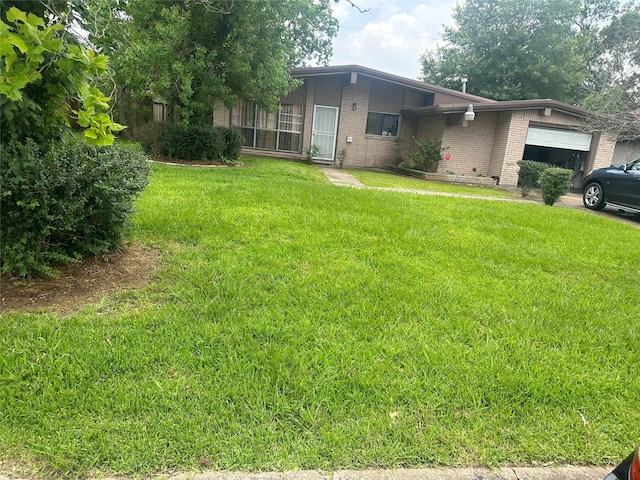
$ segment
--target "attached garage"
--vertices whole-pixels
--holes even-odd
[[[575,172],[573,183],[573,188],[580,188],[584,175],[588,154],[590,150],[592,141],[592,135],[574,130],[533,126],[529,126],[525,143],[523,159],[533,160],[572,170]]]

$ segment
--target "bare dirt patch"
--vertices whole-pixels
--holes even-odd
[[[85,259],[79,263],[57,268],[59,278],[39,277],[26,280],[4,274],[0,275],[0,313],[5,313],[16,309],[37,310],[48,310],[60,313],[69,312],[89,304],[97,302],[106,294],[147,284],[152,280],[154,272],[160,267],[158,250],[145,248],[138,245],[133,245],[116,252]]]

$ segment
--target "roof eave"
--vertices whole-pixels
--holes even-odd
[[[459,97],[461,100],[478,103],[498,103],[494,100],[477,96],[442,87],[417,80],[410,79],[396,75],[357,65],[341,65],[339,66],[315,67],[305,67],[295,68],[291,70],[291,76],[295,78],[321,76],[355,73],[419,91],[430,93],[440,93]]]

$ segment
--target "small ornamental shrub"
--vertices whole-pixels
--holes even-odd
[[[569,192],[574,172],[571,170],[561,168],[553,167],[544,170],[541,175],[541,184],[543,200],[546,205],[552,205],[560,199],[564,195]]]
[[[443,149],[440,141],[429,139],[423,139],[416,142],[412,152],[408,157],[408,158],[400,162],[399,166],[411,169],[427,172],[435,172],[438,164],[440,162]]]
[[[233,128],[217,127],[213,128],[219,130],[224,133],[225,148],[223,156],[223,159],[229,162],[233,162],[237,161],[240,155],[242,147],[244,146],[245,138],[239,130]]]
[[[70,263],[88,255],[104,253],[119,245],[136,197],[148,183],[149,166],[143,153],[130,146],[115,145],[104,147],[90,146],[75,137],[63,144],[42,148],[30,139],[23,143],[4,144],[0,154],[0,208],[2,215],[0,226],[0,264],[3,272],[27,276],[39,272],[53,274],[52,265]]]
[[[518,173],[519,179],[519,184],[521,188],[521,196],[526,197],[529,193],[531,189],[538,186],[540,182],[541,173],[549,167],[548,164],[531,160],[520,160],[518,164],[520,168]]]
[[[305,153],[307,163],[312,164],[313,164],[313,160],[320,155],[321,151],[320,147],[321,146],[313,144],[315,145],[311,145],[306,151],[306,155]]]

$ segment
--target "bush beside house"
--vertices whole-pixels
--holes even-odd
[[[522,160],[518,162],[519,169],[518,176],[518,182],[521,188],[521,193],[522,197],[526,197],[532,189],[539,186],[540,182],[541,173],[547,169],[550,165],[540,162],[529,160]]]
[[[169,123],[152,122],[138,129],[135,139],[140,142],[148,153],[174,159],[193,161],[204,161],[235,162],[239,157],[245,139],[241,132],[235,129],[218,126],[188,125]]]
[[[431,139],[422,139],[415,142],[415,144],[411,152],[406,159],[401,161],[398,166],[402,167],[427,172],[435,172],[440,161],[443,149],[441,142]]]
[[[546,205],[552,205],[560,199],[564,195],[570,191],[574,172],[571,170],[561,168],[553,167],[544,170],[541,174],[541,184],[543,200]]]

